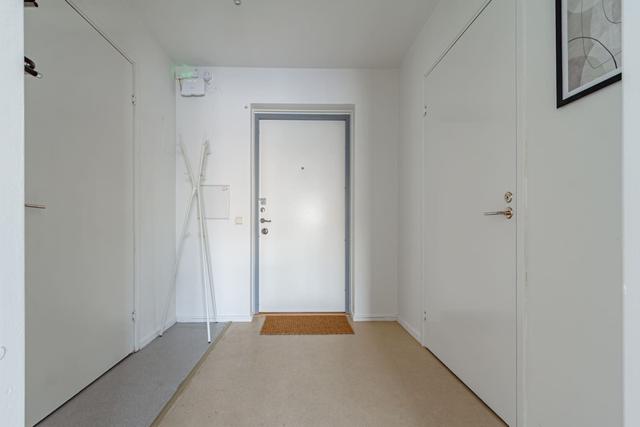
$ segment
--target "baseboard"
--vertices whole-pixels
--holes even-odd
[[[414,338],[417,342],[421,344],[421,334],[414,328],[401,318],[398,318],[398,323]]]
[[[218,322],[228,322],[247,323],[253,321],[253,316],[249,315],[218,315],[215,320]],[[207,318],[203,316],[177,316],[177,323],[205,323]]]
[[[160,335],[161,330],[159,328],[141,338],[136,344],[137,347],[135,351],[139,351],[146,347],[149,344],[156,338]],[[168,322],[166,328],[165,326],[165,331],[174,325],[177,321],[173,319]]]
[[[398,317],[397,315],[362,315],[356,314],[352,316],[354,322],[377,321],[386,321],[384,322],[393,321],[397,321]]]

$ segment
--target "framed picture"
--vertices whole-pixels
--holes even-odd
[[[557,107],[559,108],[621,80],[622,76],[622,0],[556,0],[557,76]]]

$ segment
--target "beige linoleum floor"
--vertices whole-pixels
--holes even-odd
[[[252,324],[232,324],[157,425],[164,427],[207,426],[468,426],[500,426],[504,425],[487,407],[395,322],[354,323],[355,335],[337,336],[259,336],[259,330],[263,319],[257,318]]]

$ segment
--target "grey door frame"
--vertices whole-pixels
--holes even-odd
[[[351,313],[352,280],[351,255],[352,245],[351,241],[352,231],[352,178],[351,174],[352,126],[352,113],[338,112],[334,113],[328,112],[285,111],[281,112],[253,112],[253,175],[254,179],[253,186],[253,243],[253,313],[260,313],[260,286],[259,279],[260,265],[259,261],[260,241],[259,205],[260,187],[260,122],[265,121],[333,121],[344,122],[345,126],[345,274],[345,313]]]

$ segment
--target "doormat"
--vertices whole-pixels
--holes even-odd
[[[328,315],[266,315],[261,331],[261,335],[338,335],[355,334],[348,320],[346,315],[336,315],[330,314]]]

